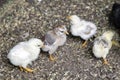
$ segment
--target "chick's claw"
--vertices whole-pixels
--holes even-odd
[[[29,72],[31,73],[35,70],[33,70],[29,68],[24,68],[25,72]]]
[[[51,61],[55,61],[55,59],[50,53],[50,56],[49,57]]]
[[[85,41],[82,45],[82,47],[86,47],[87,41]]]

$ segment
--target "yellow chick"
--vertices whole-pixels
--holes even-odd
[[[82,46],[82,47],[86,46],[87,40],[93,36],[96,32],[97,28],[95,24],[91,22],[83,20],[84,19],[80,19],[77,15],[72,15],[67,18],[70,19],[71,23],[71,26],[70,30],[73,36],[79,36],[83,39],[85,40],[85,41]]]
[[[43,43],[40,39],[34,38],[32,38],[28,41],[26,41],[18,43],[18,44],[11,49],[7,56],[7,57],[13,65],[18,66],[19,66],[22,71],[24,70],[28,72],[33,72],[34,70],[27,68],[27,65],[32,63],[32,61],[36,60],[38,57],[40,52],[40,48],[43,47]]]
[[[112,39],[114,35],[114,32],[110,31],[105,31],[107,32],[104,32],[102,36],[96,38],[94,42],[93,48],[93,52],[95,56],[95,57],[99,58],[103,58],[104,62],[104,64],[108,64],[107,60],[106,59],[107,54],[108,54],[110,49],[112,46]]]

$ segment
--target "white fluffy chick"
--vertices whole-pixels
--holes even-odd
[[[43,51],[47,51],[49,54],[50,61],[51,59],[52,61],[56,59],[51,55],[56,51],[56,50],[58,47],[64,45],[65,41],[66,43],[66,38],[67,38],[66,34],[68,34],[66,27],[64,25],[60,27],[58,27],[52,30],[47,32],[45,36],[45,41],[44,39],[45,45],[42,49]]]
[[[99,58],[103,58],[104,62],[104,64],[108,64],[108,63],[106,59],[107,54],[108,54],[110,49],[112,46],[112,39],[114,35],[114,32],[112,31],[107,31],[105,32],[104,32],[102,36],[96,38],[94,42],[93,48],[93,52],[96,57]]]
[[[82,47],[85,47],[88,39],[92,37],[96,32],[97,28],[95,24],[91,22],[83,20],[84,19],[80,19],[77,15],[72,15],[67,18],[70,19],[71,25],[71,26],[70,30],[73,36],[79,36],[86,41],[82,44]]]
[[[40,48],[42,48],[44,44],[43,43],[40,39],[35,38],[31,38],[30,40],[18,43],[18,44],[11,49],[7,56],[11,63],[16,66],[19,66],[21,70],[24,70],[28,72],[33,72],[34,70],[27,68],[27,65],[32,63],[32,61],[36,60],[38,57],[40,52]]]

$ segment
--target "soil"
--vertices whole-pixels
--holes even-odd
[[[6,3],[6,0],[2,0],[1,2],[0,0],[0,5],[3,4],[0,8],[0,80],[120,80],[120,52],[120,48],[116,46],[112,46],[109,53],[107,57],[108,63],[109,61],[110,66],[106,65],[105,65],[101,62],[104,60],[95,58],[92,52],[92,48],[95,37],[99,36],[104,32],[111,29],[115,31],[116,33],[113,40],[120,41],[120,39],[117,31],[119,31],[113,27],[109,25],[108,18],[108,14],[109,14],[112,7],[112,4],[116,1],[112,0],[41,0],[43,1],[39,2],[36,0],[8,0]],[[66,26],[69,31],[70,25],[70,24],[66,17],[73,14],[77,15],[83,19],[94,22],[98,28],[97,33],[94,37],[89,40],[86,48],[82,48],[81,46],[84,41],[79,37],[74,37],[70,34],[67,38],[67,41],[64,46],[62,46],[58,48],[54,55],[57,59],[56,61],[50,61],[48,57],[48,53],[41,52],[38,59],[33,62],[32,65],[27,66],[33,69],[36,69],[36,71],[32,73],[27,73],[22,71],[17,67],[11,64],[7,58],[7,55],[12,47],[16,45],[19,42],[27,40],[30,38],[34,37],[42,39],[46,32],[54,28],[62,25],[66,25]]]

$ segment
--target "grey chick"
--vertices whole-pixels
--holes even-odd
[[[64,25],[60,27],[58,27],[52,30],[47,32],[45,36],[44,44],[45,46],[41,49],[44,51],[48,52],[49,54],[49,56],[50,60],[54,61],[55,59],[52,55],[56,50],[58,47],[64,45],[65,41],[66,43],[66,38],[67,38],[66,34],[68,34],[66,27]]]

